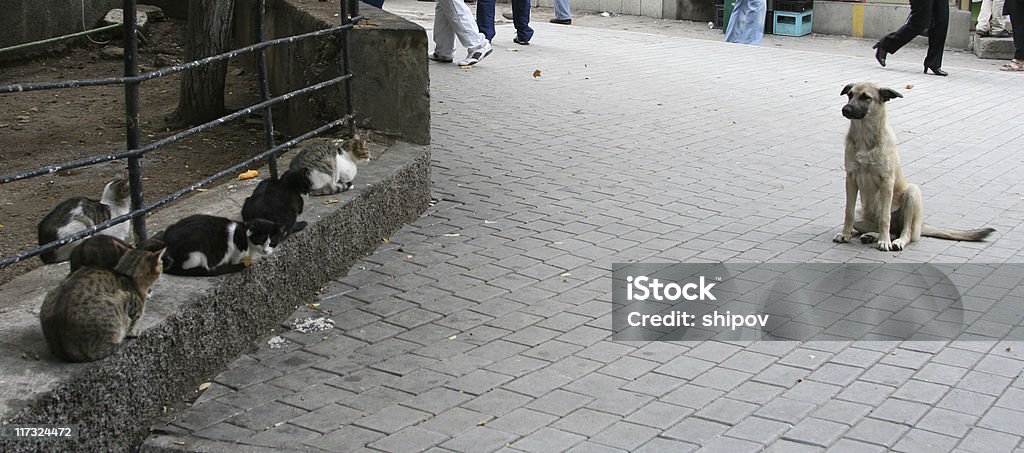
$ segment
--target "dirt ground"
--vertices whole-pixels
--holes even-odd
[[[0,94],[0,174],[10,174],[34,168],[125,150],[124,91],[121,85],[108,86]],[[261,121],[251,119],[227,124],[149,153],[142,159],[144,200],[153,201],[234,164],[263,149]],[[0,257],[13,256],[37,245],[36,224],[62,200],[76,195],[99,199],[105,183],[124,171],[127,160],[110,162],[0,185]],[[116,40],[104,46],[86,41],[70,51],[62,54],[0,67],[0,84],[109,77],[123,75],[123,61],[103,55],[105,49],[122,45]],[[144,82],[141,86],[141,143],[145,144],[178,132],[169,129],[165,120],[177,106],[180,74]],[[184,44],[184,23],[169,19],[151,24],[148,43],[140,46],[140,65],[143,72],[180,63]],[[240,62],[232,61],[227,83],[226,103],[229,110],[243,108],[259,100],[256,76],[243,71]],[[0,270],[0,284],[41,265],[37,257]]]

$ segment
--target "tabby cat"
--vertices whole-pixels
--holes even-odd
[[[289,168],[293,170],[304,168],[309,169],[308,177],[311,184],[310,195],[329,195],[350,189],[357,173],[357,160],[363,160],[369,158],[369,154],[366,144],[366,139],[359,133],[348,139],[317,138],[309,140],[308,145],[301,148],[290,163]]]
[[[125,241],[103,234],[98,234],[80,241],[79,245],[70,254],[70,272],[74,272],[83,267],[94,266],[113,270],[126,252],[134,248]],[[155,238],[149,238],[141,243],[138,248],[143,250],[154,251],[164,248],[163,242]]]
[[[53,354],[64,361],[83,362],[98,360],[112,353],[126,337],[136,337],[139,332],[138,320],[142,317],[149,288],[158,278],[162,270],[161,258],[163,251],[133,250],[126,251],[113,270],[92,266],[81,268],[64,279],[59,286],[48,293],[41,307],[40,318],[44,336]]]
[[[307,195],[310,191],[309,169],[305,168],[290,169],[282,174],[279,179],[267,179],[260,182],[249,197],[243,202],[242,217],[244,221],[249,222],[259,218],[284,226],[285,234],[273,240],[272,245],[275,246],[288,235],[301,231],[306,226],[306,222],[297,222],[298,215],[303,212],[304,204],[302,195]]]
[[[165,272],[169,274],[191,276],[211,276],[240,271],[256,257],[271,254],[276,243],[285,233],[285,226],[261,219],[240,223],[226,218],[207,215],[193,215],[183,219],[168,227],[161,235],[156,235],[168,247],[165,255],[166,267]]]
[[[82,197],[75,197],[63,201],[38,223],[38,242],[42,245],[61,239],[111,219],[128,213],[130,209],[130,187],[127,178],[118,178],[106,184],[100,201]],[[72,251],[81,241],[76,241],[39,255],[44,263],[49,264],[68,260]],[[99,233],[122,239],[127,237],[131,222],[123,222]]]

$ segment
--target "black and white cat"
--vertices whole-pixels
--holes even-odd
[[[258,219],[243,223],[220,217],[200,214],[187,217],[168,227],[163,233],[155,236],[166,245],[164,273],[176,275],[193,276],[211,276],[241,271],[257,257],[272,254],[275,240],[272,238],[280,238],[286,231],[284,225],[278,224],[262,219]]]
[[[83,197],[74,197],[63,201],[41,220],[38,226],[38,238],[40,246],[66,237],[111,219],[128,213],[130,209],[130,186],[127,178],[119,178],[107,183],[99,201]],[[67,261],[72,251],[82,241],[75,241],[59,248],[40,254],[41,261],[48,264]],[[115,237],[124,240],[128,235],[131,222],[123,222],[99,233]]]
[[[272,244],[274,246],[287,235],[299,232],[306,226],[306,222],[297,222],[298,215],[302,213],[304,206],[303,195],[307,195],[310,191],[310,184],[307,167],[295,170],[290,169],[282,174],[278,179],[267,179],[260,182],[249,197],[243,202],[242,217],[244,221],[248,222],[258,219],[266,220],[285,227],[285,234],[281,237],[276,239]]]

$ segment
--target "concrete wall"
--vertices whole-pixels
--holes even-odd
[[[361,12],[371,24],[358,27],[351,32],[353,106],[357,112],[356,123],[377,133],[417,144],[428,144],[430,139],[429,75],[427,65],[427,37],[422,27],[368,5],[360,4]],[[268,50],[272,94],[280,94],[341,75],[340,42],[336,35],[274,47]],[[274,109],[275,123],[286,134],[295,135],[342,115],[345,110],[345,96],[342,84],[322,90],[313,95],[294,99]],[[293,0],[270,0],[268,6],[266,37],[280,37],[327,28],[338,23],[336,3],[303,3]],[[234,36],[236,46],[253,43],[256,5],[255,0],[237,0]]]
[[[120,2],[116,0],[85,1],[85,29],[82,23],[82,13],[83,3],[79,0],[50,0],[37,2],[21,0],[0,0],[0,27],[3,31],[0,35],[0,48],[41,40],[94,28],[99,20],[112,8],[118,7]],[[34,47],[23,51],[0,53],[0,61],[8,61],[66,49],[74,40]]]
[[[870,38],[879,38],[897,29],[905,23],[910,11],[909,3],[901,5],[872,3],[855,3],[821,0],[815,0],[814,9],[813,32],[818,33]],[[969,11],[958,10],[951,7],[946,48],[965,49],[971,45],[971,15]],[[915,39],[923,44],[927,42],[926,38],[920,37]]]

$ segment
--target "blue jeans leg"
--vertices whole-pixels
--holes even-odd
[[[479,30],[489,42],[495,35],[494,20],[496,0],[477,0],[476,11],[476,19]]]
[[[517,37],[522,41],[528,42],[532,38],[534,31],[529,25],[530,19],[530,14],[531,0],[511,0],[513,16],[513,23],[516,29]],[[493,11],[493,6],[491,10]]]

